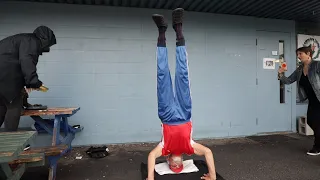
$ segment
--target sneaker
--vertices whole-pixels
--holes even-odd
[[[24,151],[26,151],[30,149],[30,145],[28,144],[24,149]]]
[[[183,8],[179,8],[175,9],[172,13],[172,24],[173,26],[177,24],[182,24],[183,20],[184,10]]]
[[[316,156],[316,155],[320,155],[320,151],[317,149],[314,148],[310,150],[306,153],[309,155]]]
[[[164,18],[164,16],[159,14],[155,14],[151,16],[153,17],[152,18],[155,23],[159,29],[160,27],[161,29],[161,27],[166,29],[168,25]]]

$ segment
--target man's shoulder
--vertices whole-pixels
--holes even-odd
[[[24,34],[20,34],[17,36],[21,39],[32,42],[37,42],[39,39],[32,33],[22,33]]]
[[[37,42],[37,38],[33,35],[35,34],[29,33],[21,33],[13,35],[12,35],[5,38],[1,40],[0,39],[0,44],[8,43],[13,44],[11,43],[16,44],[18,43],[19,44],[22,40],[32,42]]]

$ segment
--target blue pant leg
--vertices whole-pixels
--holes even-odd
[[[177,46],[176,49],[176,65],[175,82],[175,86],[176,94],[175,99],[176,109],[178,116],[177,118],[181,121],[189,121],[191,118],[192,103],[191,96],[190,85],[188,60],[186,48],[185,46]]]
[[[157,86],[158,108],[158,115],[161,121],[163,122],[167,122],[171,120],[174,116],[174,96],[172,83],[171,76],[168,63],[168,55],[167,48],[165,47],[157,47]]]

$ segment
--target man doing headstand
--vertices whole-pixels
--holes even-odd
[[[201,177],[201,179],[212,180],[216,180],[216,175],[213,155],[210,149],[192,140],[192,132],[191,111],[192,107],[190,89],[189,72],[187,55],[184,37],[182,33],[183,9],[179,8],[173,11],[172,16],[173,28],[176,33],[176,62],[175,85],[175,95],[174,95],[171,77],[168,62],[165,33],[167,29],[168,25],[163,16],[156,14],[152,16],[153,19],[158,28],[159,34],[157,46],[157,85],[158,107],[158,115],[162,122],[162,131],[163,135],[162,140],[149,154],[148,159],[148,180],[154,180],[155,159],[161,156],[166,156],[170,169],[174,172],[178,173],[182,171],[183,167],[183,162],[182,155],[185,154],[190,155],[194,154],[205,157],[208,167],[209,173]]]

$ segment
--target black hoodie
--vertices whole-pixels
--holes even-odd
[[[33,33],[27,33],[17,34],[6,38],[0,41],[0,96],[4,97],[10,103],[16,96],[20,95],[21,90],[25,87],[30,88],[38,88],[43,84],[38,78],[36,65],[37,65],[39,56],[44,52],[49,52],[52,45],[56,44],[56,39],[54,34],[52,30],[45,26],[40,26],[35,29]]]

